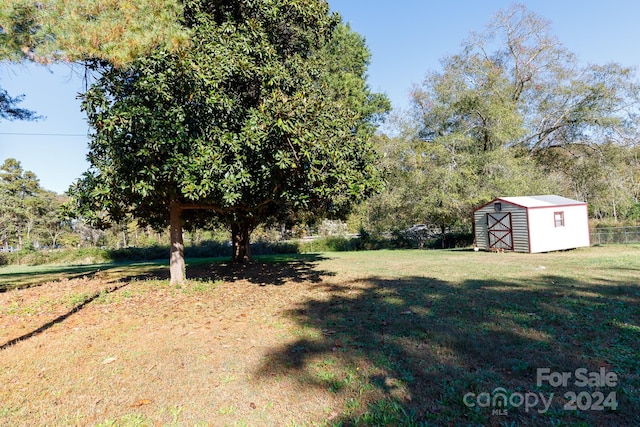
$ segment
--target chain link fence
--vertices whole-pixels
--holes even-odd
[[[628,226],[626,227],[607,227],[591,229],[590,231],[591,245],[602,244],[621,244],[640,243],[640,226]]]

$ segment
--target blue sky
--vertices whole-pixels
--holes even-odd
[[[339,12],[352,28],[364,36],[372,53],[372,60],[369,70],[369,85],[374,91],[386,93],[397,110],[408,107],[408,94],[412,85],[420,83],[428,71],[439,70],[440,59],[458,52],[463,41],[471,31],[482,31],[495,13],[512,5],[513,1],[491,0],[383,0],[329,0],[332,9]],[[47,69],[39,66],[1,63],[0,68],[0,86],[13,95],[25,94],[25,100],[20,106],[35,110],[47,118],[39,122],[0,122],[0,162],[9,157],[17,158],[25,168],[37,174],[43,187],[61,193],[87,169],[87,126],[75,95],[83,89],[82,79],[66,65],[60,65]],[[640,2],[633,0],[532,0],[522,2],[531,10],[552,22],[552,31],[569,50],[575,53],[584,64],[618,62],[626,66],[640,66]]]

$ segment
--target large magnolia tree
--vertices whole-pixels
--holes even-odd
[[[185,1],[182,22],[192,36],[188,47],[175,50],[160,49],[123,67],[107,69],[83,97],[83,106],[93,131],[89,156],[92,167],[72,190],[86,217],[99,221],[119,220],[128,214],[156,227],[171,225],[171,281],[184,281],[184,265],[182,231],[184,223],[212,217],[228,225],[232,233],[234,261],[249,261],[249,235],[258,224],[302,209],[343,215],[351,204],[376,191],[380,184],[375,152],[369,142],[376,120],[390,107],[385,97],[370,93],[364,81],[369,54],[362,38],[340,23],[338,15],[330,15],[327,3],[319,0],[233,1],[210,2],[195,0]]]

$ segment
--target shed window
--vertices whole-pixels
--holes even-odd
[[[564,217],[564,212],[554,212],[554,219],[555,227],[563,227],[565,226]]]
[[[495,204],[494,202],[494,211],[497,212],[501,212],[502,208],[502,204],[500,202],[496,202]]]

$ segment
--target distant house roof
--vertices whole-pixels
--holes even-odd
[[[539,195],[535,196],[507,197],[500,197],[495,200],[501,200],[527,208],[575,205],[584,205],[585,203],[580,201],[571,199],[556,195]]]

